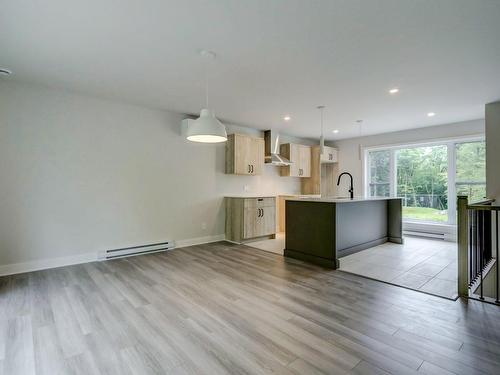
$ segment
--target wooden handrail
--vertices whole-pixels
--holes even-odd
[[[476,209],[493,210],[497,210],[500,206],[495,206],[491,205],[495,202],[495,199],[485,199],[487,200],[472,203],[467,206],[468,209]]]
[[[493,206],[483,205],[473,204],[467,206],[467,209],[479,210],[488,211],[500,211],[500,206]]]

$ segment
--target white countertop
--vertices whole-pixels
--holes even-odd
[[[274,198],[282,196],[287,198],[290,197],[298,199],[319,198],[322,196],[318,195],[296,194],[292,194],[286,193],[288,194],[260,194],[262,195],[256,194],[243,194],[225,195],[226,198]]]
[[[277,195],[269,195],[247,194],[239,194],[235,195],[227,195],[224,197],[229,198],[276,198]]]
[[[373,201],[387,200],[402,199],[395,197],[354,197],[353,199],[341,197],[326,197],[322,198],[304,198],[290,199],[288,200],[297,201],[317,202],[334,203],[350,203],[354,202]]]
[[[320,194],[280,194],[277,196],[284,197],[290,197],[300,199],[318,198],[322,198]]]

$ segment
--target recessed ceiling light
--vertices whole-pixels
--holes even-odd
[[[288,115],[287,115],[283,117],[284,122],[285,121],[288,121],[292,118]]]
[[[399,92],[399,88],[393,88],[389,90],[390,95],[391,94],[395,94]]]
[[[6,69],[0,68],[0,75],[8,76],[9,75],[13,73],[10,70]]]
[[[338,132],[340,131],[336,129],[332,131],[334,134],[340,133]]]
[[[426,116],[431,117],[433,117],[437,114],[433,112],[430,112],[426,114],[428,115]]]

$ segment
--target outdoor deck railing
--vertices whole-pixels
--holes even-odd
[[[479,290],[479,299],[499,304],[499,268],[497,263],[493,269],[493,263],[497,262],[499,250],[499,222],[498,222],[500,206],[493,205],[494,200],[490,200],[469,204],[467,196],[459,196],[457,201],[458,217],[458,291],[460,296],[471,298],[476,298],[475,291]],[[489,290],[490,296],[485,298],[484,284],[487,271],[495,273],[488,278],[493,277],[494,288]]]

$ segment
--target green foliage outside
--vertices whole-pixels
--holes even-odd
[[[457,175],[456,173],[457,195],[465,195],[469,196],[469,201],[474,202],[480,201],[484,199],[486,195],[486,187],[485,183],[486,179],[485,170],[486,151],[485,142],[474,142],[470,143],[466,143],[458,144],[456,150],[457,158],[456,163]]]
[[[432,147],[423,147],[398,150],[396,155],[397,165],[397,196],[402,197],[404,206],[417,207],[429,207],[441,210],[446,210],[448,206],[447,197],[447,171],[448,167],[447,146],[434,146]]]
[[[405,218],[409,218],[423,221],[442,222],[447,222],[448,218],[447,211],[445,210],[438,210],[433,208],[421,207],[403,207],[403,215]]]

